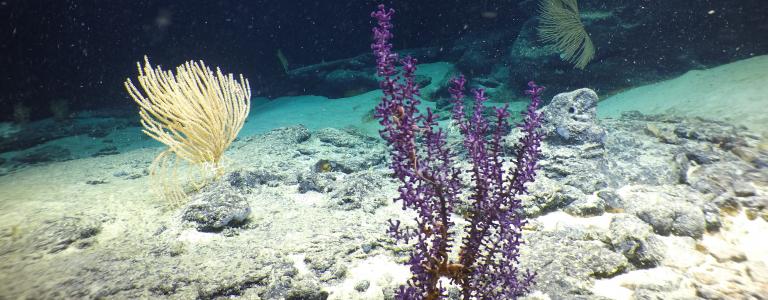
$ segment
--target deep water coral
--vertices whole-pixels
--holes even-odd
[[[522,228],[526,223],[518,196],[527,192],[525,184],[534,180],[541,135],[539,131],[541,117],[537,110],[543,88],[531,82],[527,92],[532,100],[524,115],[524,123],[520,126],[523,136],[519,141],[515,153],[513,170],[505,171],[503,141],[509,118],[507,107],[496,108],[493,127],[483,115],[487,98],[483,89],[474,90],[474,112],[467,119],[463,104],[465,80],[463,76],[451,80],[450,92],[454,101],[453,120],[464,137],[464,144],[471,162],[471,189],[464,189],[461,176],[465,172],[456,166],[456,153],[449,148],[444,131],[437,124],[437,116],[429,108],[424,115],[419,110],[419,89],[414,78],[417,61],[410,57],[400,58],[392,52],[391,37],[393,10],[380,5],[372,14],[378,25],[373,29],[374,41],[371,47],[377,61],[377,74],[381,79],[380,85],[384,94],[375,114],[383,128],[380,133],[390,147],[391,168],[400,183],[398,200],[402,202],[404,209],[414,210],[417,214],[415,228],[401,227],[401,221],[390,221],[389,232],[396,240],[414,244],[408,262],[412,275],[411,279],[396,292],[396,299],[439,299],[446,293],[439,279],[446,278],[461,289],[461,299],[513,299],[526,294],[534,278],[534,273],[518,271],[519,248],[522,243]],[[465,193],[472,202],[457,259],[453,256],[457,234],[452,215],[454,206]],[[397,63],[402,64],[400,72],[396,67]]]
[[[575,0],[541,0],[539,9],[540,17],[540,22],[538,27],[539,35],[542,41],[551,45],[560,52],[563,59],[573,64],[577,69],[584,69],[589,62],[593,59],[595,52],[595,48],[593,43],[585,29],[581,21],[577,1]]]
[[[175,206],[185,198],[184,192],[176,182],[175,158],[179,158],[204,170],[212,170],[215,177],[223,174],[220,163],[225,151],[234,140],[241,129],[249,113],[251,92],[248,81],[241,75],[238,82],[231,73],[226,75],[217,68],[215,73],[202,62],[189,61],[177,68],[175,73],[162,70],[159,66],[154,70],[145,56],[145,65],[138,64],[139,75],[137,79],[144,92],[140,92],[129,78],[124,84],[129,94],[140,107],[141,122],[147,135],[169,147],[158,155],[152,165],[153,174],[161,173],[162,184],[166,198]]]

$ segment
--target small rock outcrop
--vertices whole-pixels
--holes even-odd
[[[217,232],[229,227],[235,227],[240,225],[245,222],[252,210],[245,197],[233,189],[221,186],[217,186],[192,196],[189,203],[184,209],[182,216],[183,220],[193,223],[198,231],[211,232]]]
[[[543,120],[543,128],[547,137],[553,141],[569,144],[596,143],[602,144],[606,135],[605,130],[598,125],[596,111],[598,100],[598,96],[594,91],[585,88],[566,93],[562,93],[555,96],[550,103],[541,109]]]

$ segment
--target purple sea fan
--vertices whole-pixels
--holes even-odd
[[[527,192],[525,184],[534,180],[541,135],[539,131],[541,116],[536,111],[540,103],[540,95],[543,89],[531,82],[526,93],[531,95],[531,103],[523,114],[524,122],[520,125],[523,136],[519,141],[515,152],[514,169],[504,172],[503,145],[504,130],[508,125],[507,120],[509,116],[506,106],[495,109],[495,129],[489,133],[488,123],[482,115],[485,108],[484,103],[487,99],[482,89],[473,90],[475,102],[472,118],[467,119],[463,112],[463,86],[465,81],[463,77],[451,80],[451,93],[454,99],[453,120],[457,123],[464,138],[464,145],[468,152],[472,162],[472,192],[470,196],[472,207],[469,213],[469,224],[465,229],[465,237],[459,253],[459,264],[468,269],[465,277],[458,280],[464,299],[513,299],[526,294],[535,274],[528,272],[521,274],[517,268],[523,226],[527,223],[522,212],[521,202],[518,197]],[[491,139],[486,140],[488,133]]]
[[[487,98],[483,89],[474,90],[474,111],[470,117],[466,117],[463,102],[466,81],[463,76],[451,80],[450,92],[454,100],[453,119],[464,138],[463,145],[467,150],[471,165],[471,190],[462,189],[461,172],[455,165],[456,154],[448,148],[445,132],[436,124],[437,116],[429,108],[424,115],[419,112],[419,89],[415,82],[416,60],[410,57],[401,59],[391,51],[391,18],[395,11],[381,5],[370,15],[377,20],[372,48],[377,61],[377,73],[382,79],[383,96],[374,113],[383,128],[380,133],[391,148],[391,168],[401,184],[397,201],[402,201],[404,208],[416,211],[416,228],[401,228],[399,221],[390,221],[389,233],[398,241],[413,242],[413,248],[408,263],[413,277],[396,292],[396,299],[438,299],[444,296],[444,290],[438,281],[444,277],[460,287],[463,299],[513,299],[526,294],[535,274],[526,271],[523,275],[517,268],[523,227],[526,223],[518,196],[526,193],[525,184],[534,180],[541,136],[538,130],[541,117],[537,112],[542,88],[531,82],[527,91],[532,100],[520,126],[523,133],[515,152],[514,170],[504,171],[503,141],[509,118],[507,107],[496,108],[493,128],[483,115]],[[454,261],[449,255],[453,249],[456,232],[452,218],[453,208],[463,193],[467,193],[472,203],[458,258]],[[401,72],[395,67],[398,61],[402,65]]]

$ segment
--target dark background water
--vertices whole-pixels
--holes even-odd
[[[355,56],[369,51],[371,21],[369,14],[379,1],[187,1],[85,0],[81,1],[3,0],[0,4],[0,17],[3,23],[0,34],[0,121],[13,120],[13,108],[20,102],[30,109],[32,119],[50,116],[49,102],[65,100],[73,110],[105,107],[132,108],[132,104],[122,85],[126,77],[136,77],[136,62],[149,55],[151,62],[169,68],[191,59],[204,59],[209,65],[222,67],[225,72],[241,73],[250,79],[255,95],[277,96],[282,93],[276,87],[285,75],[276,55],[278,50],[285,54],[292,68]],[[514,1],[502,0],[468,1],[445,0],[441,1],[386,1],[398,10],[395,46],[399,49],[429,47],[450,47],[459,38],[483,32],[516,31],[535,13],[536,1]],[[657,28],[689,26],[688,31],[712,30],[706,26],[732,27],[733,35],[720,33],[719,40],[743,39],[751,53],[728,56],[726,61],[765,53],[766,13],[766,0],[716,1],[685,0],[666,8],[656,1],[610,1],[610,5],[631,5],[639,10],[652,8],[660,11]],[[709,8],[729,12],[712,24],[698,22]],[[694,33],[688,32],[677,39],[682,43]],[[583,0],[595,6],[601,5],[599,1]],[[684,51],[681,45],[666,43],[665,47],[679,47]]]

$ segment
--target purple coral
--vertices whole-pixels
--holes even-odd
[[[402,228],[399,221],[390,221],[389,232],[396,240],[415,243],[408,262],[413,277],[396,292],[396,299],[437,299],[444,296],[444,290],[438,279],[445,277],[461,288],[462,299],[513,299],[527,293],[535,275],[527,271],[521,275],[517,267],[523,227],[526,223],[518,196],[527,192],[525,184],[534,180],[541,136],[539,132],[540,116],[537,112],[542,88],[531,82],[527,91],[532,100],[524,116],[524,122],[520,127],[524,135],[519,141],[514,160],[515,168],[506,173],[504,169],[503,142],[509,114],[506,107],[496,108],[493,130],[483,115],[484,103],[487,99],[483,89],[472,90],[475,102],[473,116],[466,118],[463,102],[466,79],[462,76],[451,80],[450,92],[454,101],[453,119],[464,138],[463,144],[472,163],[470,198],[473,204],[469,214],[469,224],[465,229],[463,242],[460,247],[458,261],[449,258],[456,233],[452,219],[453,208],[464,191],[461,182],[462,171],[455,166],[454,159],[457,155],[448,148],[445,132],[436,124],[437,116],[429,108],[423,116],[418,109],[420,94],[414,79],[416,60],[410,57],[401,59],[391,51],[391,18],[395,11],[381,5],[370,15],[377,20],[372,48],[377,61],[377,73],[382,79],[383,98],[374,112],[383,128],[380,132],[391,148],[391,167],[401,184],[398,200],[402,201],[404,208],[417,211],[416,228]],[[396,62],[402,63],[402,71],[397,71]]]

